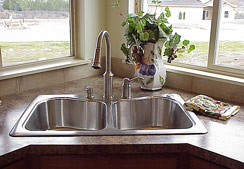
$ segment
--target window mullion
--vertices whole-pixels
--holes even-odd
[[[214,0],[213,9],[213,13],[211,26],[210,41],[209,46],[208,63],[207,67],[211,69],[213,69],[215,65],[216,61],[216,59],[218,52],[218,44],[219,32],[220,28],[221,16],[222,0]]]
[[[2,61],[2,60],[1,47],[0,45],[0,70],[1,70],[3,66]]]
[[[76,43],[75,39],[76,31],[76,24],[75,26],[76,20],[76,5],[77,5],[76,1],[74,1],[70,0],[70,29],[71,27],[70,32],[70,36],[71,34],[70,38],[71,46],[70,45],[71,56],[77,56],[76,49]]]

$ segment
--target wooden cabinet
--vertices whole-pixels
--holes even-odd
[[[15,162],[4,167],[3,169],[228,169],[212,162],[193,156],[187,153],[170,153],[168,154],[137,154],[115,155],[43,155],[29,156],[24,159]]]
[[[151,168],[156,169],[177,169],[177,156],[175,155],[105,155],[79,156],[73,155],[71,156],[42,156],[41,159],[41,168],[39,169],[95,169],[130,169],[128,168],[135,169],[147,169]]]
[[[210,162],[206,160],[205,160],[192,156],[190,160],[190,167],[188,168],[193,169],[228,169],[226,168],[221,166],[214,163]]]
[[[26,159],[22,159],[22,160],[17,161],[8,165],[9,166],[4,167],[3,169],[27,169],[28,167]]]

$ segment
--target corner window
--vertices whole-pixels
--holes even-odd
[[[185,67],[192,67],[198,69],[212,71],[218,71],[222,73],[230,73],[235,76],[243,77],[244,71],[244,36],[243,32],[244,26],[243,22],[244,18],[244,11],[241,5],[242,0],[231,1],[217,0],[205,1],[207,0],[201,0],[197,1],[182,1],[180,4],[175,1],[162,1],[157,11],[157,16],[168,6],[171,12],[171,16],[168,21],[173,25],[174,31],[181,35],[181,40],[187,39],[196,45],[196,50],[189,54],[179,56],[172,64]],[[151,2],[151,0],[143,0],[146,12],[154,11],[155,6]],[[186,13],[182,11],[190,12],[190,16],[186,19]],[[184,24],[177,22],[180,20],[185,20]]]
[[[42,0],[0,0],[0,57],[2,65],[0,66],[5,67],[41,61],[54,59],[71,56],[71,23],[71,0],[56,0],[52,1]]]

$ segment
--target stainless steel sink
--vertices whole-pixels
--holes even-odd
[[[91,102],[84,100],[77,100],[70,98],[61,98],[58,97],[54,98],[50,98],[39,103],[31,110],[33,110],[29,117],[27,118],[25,126],[26,129],[32,131],[58,130],[100,130],[106,128],[106,105],[101,102]]]
[[[193,120],[187,112],[185,112],[181,105],[171,99],[162,97],[151,97],[147,98],[142,98],[130,100],[120,101],[114,104],[113,111],[115,119],[116,128],[123,130],[133,129],[134,130],[140,130],[153,129],[157,130],[162,129],[186,129],[190,128],[194,125]]]
[[[195,134],[206,133],[207,130],[194,113],[185,110],[182,105],[184,101],[182,99],[179,95],[167,95],[151,96],[123,99],[116,97],[113,99],[105,102],[101,96],[97,96],[92,99],[88,99],[84,96],[80,95],[41,95],[34,99],[30,105],[27,108],[10,133],[11,136],[69,136],[92,135],[125,135],[148,134]]]

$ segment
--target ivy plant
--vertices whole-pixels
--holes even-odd
[[[168,61],[169,63],[176,58],[179,53],[189,52],[189,53],[195,50],[195,45],[190,44],[190,41],[188,40],[181,41],[181,35],[173,31],[173,26],[169,23],[168,18],[171,17],[171,13],[169,7],[165,7],[164,11],[156,18],[156,11],[162,1],[156,0],[152,0],[156,7],[154,14],[146,13],[140,10],[139,10],[134,13],[129,14],[125,17],[120,10],[120,0],[118,0],[110,6],[118,9],[120,13],[124,20],[121,24],[122,27],[126,27],[125,30],[125,34],[124,34],[126,38],[127,44],[123,43],[121,46],[121,50],[128,59],[129,52],[128,45],[135,44],[139,50],[148,42],[155,43],[159,40],[165,40],[164,47],[164,53],[163,55],[168,57]],[[137,1],[136,4],[137,7]]]

